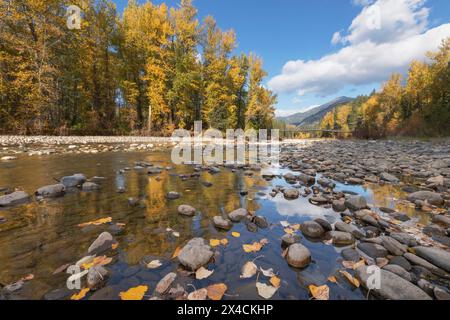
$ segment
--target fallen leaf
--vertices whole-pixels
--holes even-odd
[[[281,279],[276,276],[272,276],[269,281],[274,287],[279,288],[281,284]]]
[[[342,264],[345,268],[356,270],[359,267],[365,265],[365,261],[363,260],[361,260],[357,262],[349,261],[343,261]]]
[[[213,247],[219,246],[221,242],[219,241],[221,240],[215,239],[210,239],[210,246]]]
[[[288,234],[292,234],[291,235],[296,231],[294,229],[288,228],[284,228],[284,232]]]
[[[94,266],[101,265],[101,266],[109,264],[112,260],[112,258],[104,256],[99,256],[101,257],[96,257],[89,263],[85,263],[81,265],[84,269],[89,269],[93,267]]]
[[[206,300],[208,293],[207,289],[203,288],[192,292],[188,295],[188,300]]]
[[[29,281],[33,279],[34,279],[34,275],[32,274],[30,274],[26,276],[21,279],[23,281]]]
[[[178,257],[179,252],[180,254],[181,248],[179,247],[177,247],[174,252],[172,256],[172,259],[176,259],[174,258]]]
[[[147,268],[151,269],[155,269],[161,266],[163,264],[159,261],[161,260],[154,260],[152,261],[147,264]]]
[[[211,271],[203,267],[201,267],[195,272],[196,278],[196,279],[201,280],[209,277],[214,271],[212,269]]]
[[[255,242],[252,244],[244,244],[243,246],[243,250],[248,253],[253,252],[257,252],[261,250],[268,242],[268,240],[267,239],[263,239],[259,242]]]
[[[117,249],[118,245],[118,243],[113,243],[111,246],[111,247],[113,250]]]
[[[329,279],[327,280],[333,283],[337,283],[337,280],[335,276],[330,276],[326,279]]]
[[[263,246],[267,245],[269,243],[268,239],[264,238],[262,239],[261,239],[259,243]]]
[[[275,293],[277,290],[277,288],[260,282],[256,282],[256,286],[258,291],[258,294],[262,297],[266,299],[270,299]]]
[[[144,296],[148,289],[148,286],[144,285],[141,286],[133,287],[124,292],[120,292],[119,297],[120,295],[121,300],[142,300]]]
[[[228,244],[228,239],[225,238],[221,240],[220,243],[225,246]]]
[[[80,300],[84,298],[86,296],[87,292],[89,292],[90,289],[88,288],[83,288],[79,293],[72,295],[70,299],[73,300]]]
[[[284,227],[288,227],[290,225],[289,222],[285,221],[280,221],[280,224]]]
[[[241,270],[241,273],[240,278],[244,279],[253,277],[256,274],[257,270],[257,266],[251,261],[249,261],[245,263]]]
[[[240,233],[238,232],[232,232],[232,234],[231,232],[232,236],[237,238],[240,237]]]
[[[340,270],[340,273],[344,275],[347,280],[353,285],[358,288],[360,285],[359,281],[351,275],[351,274],[344,270]]]
[[[318,287],[314,285],[311,285],[308,287],[310,291],[312,296],[317,300],[329,300],[329,287],[326,285],[318,286]]]
[[[289,227],[295,230],[299,230],[300,228],[300,224],[295,224],[293,225],[292,225]]]
[[[227,285],[223,283],[221,283],[217,284],[211,285],[206,288],[208,297],[212,300],[221,300],[223,296],[227,289]]]
[[[273,268],[270,268],[266,270],[267,269],[260,268],[260,269],[264,276],[268,277],[272,277],[275,276],[274,271],[273,273]]]
[[[99,225],[112,222],[112,218],[110,217],[106,217],[108,218],[102,218],[97,220],[91,221],[84,223],[78,224],[79,227],[84,227],[90,225]]]

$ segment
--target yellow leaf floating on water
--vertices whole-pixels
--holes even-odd
[[[148,286],[144,285],[140,286],[139,286],[131,288],[124,292],[120,292],[119,297],[120,295],[121,300],[142,300],[144,296],[148,289]]]
[[[110,217],[106,217],[108,218],[102,218],[97,220],[84,223],[78,224],[79,227],[84,227],[90,225],[99,225],[112,222],[112,218]]]
[[[288,234],[292,234],[291,235],[295,232],[295,230],[290,228],[289,226],[288,228],[284,228],[284,232]]]
[[[275,293],[277,290],[277,288],[260,282],[256,282],[256,286],[258,291],[258,294],[262,297],[266,299],[270,299]]]
[[[219,241],[221,240],[215,239],[210,239],[210,246],[214,247],[219,246],[221,242]]]
[[[172,259],[176,259],[174,258],[178,257],[179,253],[180,253],[181,249],[180,247],[177,247],[174,252],[172,256]]]
[[[201,267],[195,272],[196,278],[196,279],[201,280],[209,277],[213,272],[213,270],[209,270],[203,267]]]
[[[243,250],[248,253],[253,252],[257,252],[261,250],[265,245],[269,243],[270,242],[266,239],[263,239],[258,242],[254,242],[253,244],[244,244],[243,246]]]
[[[220,243],[225,246],[228,244],[228,239],[225,238],[221,240]]]
[[[88,288],[82,288],[80,292],[71,296],[71,300],[80,300],[84,298],[86,296],[87,292],[89,292],[90,289]]]
[[[238,232],[233,232],[231,233],[233,237],[237,238],[240,237],[240,233]]]
[[[113,243],[111,246],[111,247],[113,250],[117,249],[119,244],[117,243]]]
[[[340,273],[344,275],[347,280],[353,285],[358,288],[360,285],[359,281],[351,275],[351,274],[344,270],[340,270]]]
[[[227,285],[223,283],[221,283],[217,284],[211,285],[206,288],[208,297],[212,300],[221,300],[223,296],[227,289]]]
[[[312,296],[317,300],[329,300],[329,287],[326,285],[318,286],[318,287],[314,285],[311,285],[308,287],[310,291]]]
[[[269,281],[275,288],[279,288],[281,283],[281,279],[276,276],[272,276]]]
[[[89,269],[94,266],[100,265],[102,266],[111,263],[112,259],[112,258],[104,256],[99,256],[101,257],[95,257],[90,263],[86,263],[82,264],[82,267],[85,269]]]
[[[326,279],[329,279],[327,280],[333,283],[337,283],[337,280],[335,276],[330,276]]]

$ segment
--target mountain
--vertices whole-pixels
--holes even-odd
[[[339,97],[335,99],[322,105],[318,106],[307,111],[303,112],[296,113],[292,115],[284,117],[279,117],[276,119],[283,121],[288,124],[296,125],[297,126],[314,124],[321,121],[320,120],[324,117],[326,113],[341,105],[349,102],[354,99],[347,97]]]

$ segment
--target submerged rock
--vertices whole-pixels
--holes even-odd
[[[75,174],[71,176],[66,176],[61,178],[60,183],[64,185],[67,188],[71,188],[75,187],[80,186],[85,182],[86,182],[87,178],[82,174]]]
[[[180,198],[181,195],[177,192],[173,191],[171,191],[166,194],[166,198],[170,200],[175,200],[179,198]]]
[[[86,182],[82,184],[82,190],[85,191],[91,191],[98,190],[100,189],[100,185],[97,184],[92,182]]]
[[[212,251],[210,246],[206,244],[204,238],[194,238],[189,241],[181,250],[178,255],[178,259],[181,264],[187,268],[194,271],[201,267],[209,262],[213,255],[213,251]]]

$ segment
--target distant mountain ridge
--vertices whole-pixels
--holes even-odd
[[[353,98],[343,96],[335,99],[322,105],[313,108],[307,111],[303,112],[299,112],[289,116],[283,117],[279,117],[276,119],[283,121],[288,124],[299,126],[307,125],[311,125],[320,122],[323,117],[330,111],[339,106],[347,103],[353,100]]]

